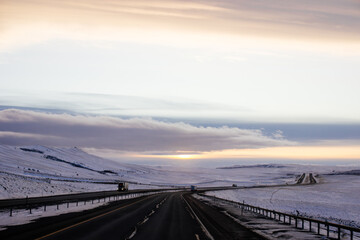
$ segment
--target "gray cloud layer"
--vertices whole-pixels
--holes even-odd
[[[277,132],[276,137],[272,136],[266,136],[259,130],[253,130],[225,127],[198,127],[183,123],[171,123],[163,122],[151,119],[143,119],[137,118],[127,119],[99,116],[95,117],[91,116],[60,114],[52,114],[46,113],[11,109],[0,111],[0,143],[11,145],[33,145],[38,144],[56,146],[75,146],[93,148],[103,148],[127,151],[208,151],[228,149],[256,148],[291,145],[295,143],[283,139]]]

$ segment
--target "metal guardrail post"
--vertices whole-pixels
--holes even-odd
[[[296,220],[295,221],[295,228],[305,229],[305,221],[309,221],[309,231],[311,232],[314,230],[316,233],[316,226],[313,226],[313,223],[317,225],[317,234],[321,235],[326,235],[325,234],[321,234],[321,223],[325,228],[327,238],[330,234],[330,226],[337,229],[338,235],[338,239],[341,239],[341,229],[349,231],[350,239],[353,240],[354,232],[360,233],[360,229],[355,228],[347,226],[340,225],[335,223],[330,223],[322,221],[304,217],[278,212],[277,211],[250,205],[248,204],[243,204],[243,209],[251,212],[263,214],[272,219],[281,221],[281,216],[283,216],[284,223],[292,225],[292,219]],[[211,196],[214,200],[220,200],[225,201],[231,203],[239,204],[240,203],[224,199],[218,198],[215,196]],[[302,222],[300,228],[298,222],[300,219]],[[204,196],[206,194],[198,194]],[[286,218],[288,218],[288,222],[286,222]],[[337,232],[333,229],[334,233]]]
[[[327,224],[327,237],[329,237],[329,233],[330,229],[329,228],[329,224]]]
[[[12,217],[12,213],[13,209],[11,207],[10,209],[10,217]]]

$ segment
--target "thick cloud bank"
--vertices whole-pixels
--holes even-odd
[[[142,119],[138,118],[124,119],[112,117],[96,116],[71,115],[67,114],[53,114],[38,112],[9,109],[0,111],[0,143],[10,145],[33,145],[35,144],[57,146],[74,146],[94,148],[103,148],[127,151],[208,151],[228,149],[259,148],[277,146],[292,145],[293,143],[282,138],[281,134],[278,132],[273,136],[265,136],[261,130],[253,130],[225,127],[198,127],[183,123],[173,123],[163,122],[151,119]]]

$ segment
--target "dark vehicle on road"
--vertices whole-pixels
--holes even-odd
[[[197,190],[197,186],[193,185],[191,185],[191,190],[192,192],[196,192]]]
[[[118,191],[128,191],[128,183],[126,182],[122,182],[118,183]]]

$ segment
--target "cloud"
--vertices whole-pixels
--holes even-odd
[[[134,41],[173,44],[185,44],[197,42],[201,45],[219,40],[216,36],[237,36],[236,42],[244,38],[255,37],[275,39],[289,39],[310,42],[317,41],[320,46],[327,42],[339,45],[339,41],[353,45],[357,46],[360,38],[359,27],[360,17],[358,9],[360,5],[358,0],[332,0],[324,1],[320,0],[306,1],[290,0],[286,1],[272,0],[262,1],[234,0],[220,1],[177,1],[161,0],[105,1],[101,0],[75,1],[66,0],[58,1],[33,0],[29,1],[20,0],[16,1],[4,0],[0,12],[2,27],[0,31],[3,37],[0,41],[2,48],[8,48],[46,41],[50,39],[73,39],[123,41]],[[197,35],[205,36],[194,41]]]
[[[216,103],[212,101],[205,101],[176,97],[172,97],[171,99],[121,95],[82,93],[62,93],[49,91],[45,92],[37,91],[33,91],[30,93],[19,91],[7,91],[6,95],[0,96],[0,110],[12,108],[24,110],[41,111],[56,113],[61,113],[76,114],[74,113],[120,116],[153,117],[174,118],[186,118],[193,117],[197,118],[221,116],[226,119],[235,118],[242,116],[244,120],[246,115],[254,111],[253,109],[229,104]]]
[[[279,137],[277,132],[277,138],[264,135],[261,130],[251,130],[232,127],[199,127],[180,122],[174,123],[164,122],[151,119],[135,118],[128,119],[100,116],[92,116],[61,114],[53,114],[40,112],[9,109],[0,111],[0,141],[2,144],[17,145],[34,145],[36,144],[54,146],[75,146],[89,148],[97,148],[114,149],[122,151],[211,151],[229,149],[262,148],[266,147],[294,145],[295,143]]]

